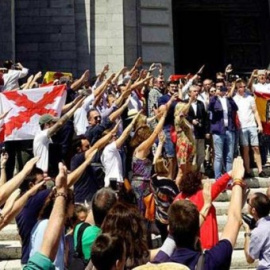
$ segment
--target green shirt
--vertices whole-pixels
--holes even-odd
[[[55,270],[55,267],[53,263],[49,258],[42,254],[38,252],[36,252],[33,256],[32,255],[28,261],[28,263],[24,266],[23,270],[41,270],[39,269],[46,270]]]
[[[89,260],[91,256],[91,250],[93,243],[101,232],[101,229],[98,227],[94,225],[87,227],[84,231],[82,237],[82,249],[84,257],[84,259]],[[74,233],[74,247],[75,251],[77,247],[77,237],[78,231],[80,227],[83,223],[79,223],[75,228]]]

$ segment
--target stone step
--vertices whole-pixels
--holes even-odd
[[[0,241],[0,261],[3,260],[16,259],[20,259],[21,257],[21,245],[20,241]]]
[[[20,260],[3,260],[5,261],[0,261],[0,269],[3,270],[20,270],[21,268],[21,264]]]
[[[17,225],[15,224],[10,224],[8,225],[4,228],[4,229],[0,231],[0,241],[7,240],[20,240],[20,238],[18,232]]]
[[[222,215],[220,216],[224,215],[227,215],[229,206],[229,201],[222,202],[218,201],[214,201],[213,204],[215,206],[216,210],[216,214],[217,216]],[[247,205],[248,204],[245,204],[242,210],[242,213],[247,213],[248,208]]]
[[[215,201],[218,202],[226,202],[230,201],[232,192],[231,190],[227,190],[224,192],[219,194],[219,195],[216,199]],[[266,194],[267,188],[265,187],[260,187],[256,188],[250,188],[250,193],[261,192],[265,194]],[[270,180],[269,183],[270,185]]]

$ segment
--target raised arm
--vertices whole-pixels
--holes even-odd
[[[93,158],[97,152],[98,149],[94,147],[90,148],[87,156],[84,162],[77,168],[68,175],[67,182],[68,187],[70,187],[76,183],[79,179],[85,170],[89,165],[91,162]]]
[[[121,121],[118,121],[117,123],[109,133],[104,136],[100,139],[93,145],[93,149],[101,149],[109,142],[113,135],[114,134],[117,132],[119,126]],[[86,154],[86,158],[88,155],[87,150]]]
[[[141,112],[142,111],[138,112],[131,122],[126,128],[121,135],[116,141],[115,144],[116,142],[116,147],[119,149],[123,145],[125,141],[128,137],[133,128],[134,125],[141,113]]]
[[[162,129],[164,124],[167,113],[167,109],[163,114],[153,132],[148,139],[143,142],[136,148],[135,152],[137,157],[140,158],[145,158],[149,150],[152,146],[156,139],[159,133]]]
[[[125,103],[119,108],[113,112],[109,115],[109,120],[112,122],[116,120],[124,111],[127,108],[129,100],[128,98]]]
[[[253,86],[254,80],[257,76],[258,70],[256,69],[254,70],[252,71],[254,72],[252,72],[247,84],[247,88],[252,92],[254,92],[254,88]]]
[[[143,64],[142,59],[140,56],[136,61],[133,67],[130,69],[129,73],[132,74],[138,67],[142,66],[142,62]]]
[[[65,114],[51,127],[49,128],[48,133],[48,137],[52,137],[61,127],[63,127],[66,122],[71,118],[74,113],[82,104],[85,97],[81,96],[80,99],[77,104]]]
[[[236,242],[239,231],[242,224],[242,218],[241,214],[242,206],[243,191],[244,181],[243,182],[244,170],[243,161],[241,157],[237,157],[236,159],[235,157],[233,164],[232,173],[233,183],[232,194],[229,206],[227,223],[226,224],[222,234],[221,239],[226,239],[230,241],[232,245],[232,247],[234,247]]]
[[[62,108],[61,113],[64,114],[66,113],[76,105],[82,98],[79,94],[72,102],[65,104]],[[84,98],[87,99],[87,98],[88,97]]]
[[[90,71],[88,70],[86,70],[79,79],[75,81],[71,84],[70,88],[75,91],[79,89],[83,84],[84,82],[88,80],[90,75]]]
[[[203,185],[203,194],[204,204],[202,208],[199,213],[200,215],[200,226],[202,226],[202,225],[206,219],[206,217],[208,214],[210,208],[212,204],[211,191],[211,187],[212,185],[210,181],[205,181]]]
[[[34,85],[37,80],[42,77],[42,72],[40,71],[37,73],[36,73],[33,79],[30,83],[29,85],[29,89],[31,89]]]
[[[159,137],[159,141],[158,146],[155,153],[153,160],[153,165],[156,164],[156,163],[158,159],[161,155],[164,143],[165,143],[165,139],[166,139],[165,135],[163,131],[161,131],[158,136]]]
[[[127,71],[127,67],[124,67],[120,69],[116,74],[112,81],[113,84],[117,84],[118,82],[118,80],[121,74],[123,74]]]
[[[4,211],[3,216],[3,221],[0,225],[0,230],[2,229],[10,223],[21,211],[27,202],[29,198],[35,194],[41,187],[41,186],[45,184],[45,181],[41,181],[41,182],[35,185],[21,196],[18,200],[15,201],[13,206],[12,207],[11,211]],[[15,195],[14,193],[11,195],[17,196],[15,192]]]
[[[67,189],[67,169],[61,162],[59,165],[59,173],[56,178],[55,182],[56,186],[56,192],[54,205],[52,210],[44,236],[41,248],[39,252],[49,258],[52,262],[55,259],[57,252],[60,239],[64,226],[65,218],[66,214],[65,211],[66,207]]]
[[[19,187],[25,178],[32,170],[37,161],[38,161],[39,157],[34,157],[27,162],[21,171],[10,180],[3,185],[0,190],[0,206],[2,206],[10,195],[11,195],[11,193]]]
[[[94,92],[95,99],[93,105],[96,106],[98,105],[100,101],[103,96],[104,92],[106,91],[108,86],[111,82],[112,78],[113,79],[115,75],[113,72],[110,77],[103,82]]]
[[[28,77],[27,80],[27,81],[24,85],[22,89],[23,90],[29,89],[30,87],[30,85],[34,77],[33,75],[32,75]]]
[[[0,188],[5,184],[7,180],[6,169],[6,163],[8,159],[8,155],[7,152],[3,152],[5,153],[1,153],[0,162],[1,162],[0,165],[1,172],[0,181]]]

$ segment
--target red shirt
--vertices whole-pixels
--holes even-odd
[[[216,217],[216,211],[214,206],[212,205],[204,222],[200,229],[200,237],[203,250],[204,249],[209,249],[216,245],[218,241],[218,227]],[[232,178],[226,173],[219,178],[212,185],[211,193],[212,201],[214,201],[219,194],[226,188],[229,181]],[[201,210],[204,204],[203,194],[202,189],[196,192],[196,193],[189,197],[183,193],[179,193],[176,197],[174,201],[184,199],[188,199],[196,205],[199,211]]]

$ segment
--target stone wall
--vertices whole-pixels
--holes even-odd
[[[76,75],[77,71],[76,50],[76,43],[74,9],[74,0],[17,0],[15,3],[15,29],[16,51],[16,61],[20,61],[24,65],[30,68],[31,72],[52,70],[55,71],[70,71]]]
[[[14,57],[14,49],[13,26],[12,28],[13,22],[13,14],[12,10],[13,6],[13,0],[1,0],[0,3],[0,34],[0,63],[8,59],[13,59]]]

